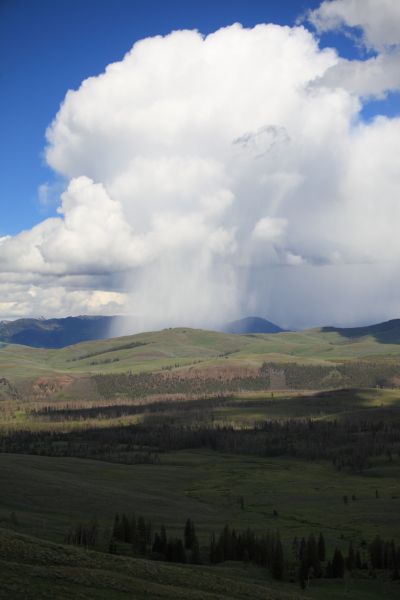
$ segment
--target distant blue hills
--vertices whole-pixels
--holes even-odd
[[[111,329],[114,317],[110,316],[79,316],[73,317],[47,319],[35,319],[31,318],[0,322],[0,341],[2,342],[25,345],[33,347],[50,348],[59,348],[85,341],[109,338],[112,334]]]
[[[0,342],[25,345],[33,347],[54,349],[64,347],[86,341],[111,338],[114,333],[113,326],[116,320],[123,321],[125,317],[107,316],[76,316],[63,318],[43,319],[26,318],[0,322]],[[248,317],[243,319],[226,324],[221,330],[227,333],[248,334],[246,333],[278,333],[284,330],[263,318],[255,317]],[[124,331],[123,323],[120,323],[119,330]]]
[[[272,334],[286,331],[273,323],[261,317],[252,316],[250,317],[246,317],[239,320],[233,321],[223,326],[222,331],[226,333],[239,334],[248,334],[252,333],[256,334],[261,333],[265,333]]]
[[[111,338],[114,334],[113,326],[119,319],[118,330],[124,331],[124,317],[110,316],[77,316],[73,317],[46,319],[37,319],[29,318],[0,322],[0,342],[5,343],[20,344],[40,348],[60,348],[86,341]],[[371,336],[381,343],[400,344],[400,319],[394,319],[386,322],[354,328],[326,327],[320,328],[321,332],[334,332],[349,340],[367,336]],[[250,316],[226,324],[219,329],[225,333],[246,335],[253,334],[276,334],[286,331],[277,325],[263,318],[255,316]]]

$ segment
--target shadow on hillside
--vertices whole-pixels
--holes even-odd
[[[352,389],[337,389],[293,396],[286,398],[278,398],[274,401],[268,403],[271,409],[270,416],[286,417],[291,419],[304,418],[332,417],[349,420],[359,420],[360,418],[371,421],[386,421],[400,418],[400,398],[396,403],[390,404],[379,403],[375,402],[365,394],[366,390],[356,388]]]
[[[377,342],[385,344],[400,344],[400,319],[395,319],[390,321],[374,325],[361,327],[349,328],[325,327],[321,328],[321,331],[327,333],[336,333],[349,340],[356,340],[368,336],[373,337]]]

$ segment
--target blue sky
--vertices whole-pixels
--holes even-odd
[[[204,0],[200,2],[152,0],[3,0],[0,4],[0,36],[1,78],[0,115],[2,175],[0,181],[1,212],[0,235],[13,234],[31,226],[54,211],[57,202],[44,206],[38,200],[38,188],[41,184],[54,181],[53,173],[44,163],[45,130],[54,117],[68,89],[76,89],[86,77],[100,73],[106,65],[122,57],[138,39],[158,34],[165,34],[175,29],[196,28],[205,34],[235,21],[249,27],[264,21],[291,25],[308,9],[317,7],[320,2],[313,0],[247,0]],[[352,42],[342,35],[326,34],[321,41],[321,45],[335,45],[343,56],[351,57],[357,54]],[[372,105],[367,116],[384,111],[393,112],[397,103],[397,97]]]

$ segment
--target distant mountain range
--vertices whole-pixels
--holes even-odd
[[[69,317],[57,319],[20,319],[13,321],[6,321],[0,322],[0,341],[15,344],[21,344],[33,347],[52,348],[59,348],[85,341],[109,338],[112,334],[111,327],[114,317],[108,316],[79,316],[77,317]]]
[[[223,332],[236,334],[263,333],[274,334],[283,332],[283,329],[271,322],[263,318],[254,316],[250,317],[247,317],[228,323],[222,328]]]
[[[26,346],[57,349],[85,341],[111,338],[113,334],[113,325],[117,319],[122,321],[125,317],[105,316],[78,316],[74,317],[47,319],[37,319],[31,318],[0,322],[0,342],[26,345]],[[240,334],[255,333],[278,333],[284,330],[267,320],[257,317],[248,317],[225,325],[223,332]],[[124,331],[123,323],[120,323],[119,331]]]
[[[0,342],[25,345],[40,348],[60,348],[86,341],[103,339],[107,339],[113,336],[113,325],[117,319],[121,320],[125,317],[103,316],[79,316],[54,319],[22,319],[0,322]],[[373,325],[351,328],[325,327],[319,328],[322,333],[336,333],[349,340],[370,336],[380,343],[391,344],[400,344],[400,318]],[[263,318],[252,316],[228,323],[220,329],[225,333],[240,334],[277,334],[286,330]],[[120,323],[119,330],[124,331],[123,323]]]

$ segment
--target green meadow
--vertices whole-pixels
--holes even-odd
[[[252,528],[259,531],[278,528],[287,541],[323,530],[330,547],[373,538],[377,534],[387,538],[400,533],[396,528],[400,505],[400,460],[378,464],[364,474],[356,475],[340,472],[328,463],[320,461],[312,462],[278,457],[271,459],[237,456],[201,450],[165,453],[158,464],[123,465],[84,459],[2,454],[0,458],[0,472],[3,485],[0,503],[0,518],[2,523],[11,525],[10,514],[15,512],[18,522],[17,531],[61,543],[70,525],[96,517],[106,533],[111,530],[114,514],[135,512],[151,519],[158,528],[163,522],[172,533],[179,534],[187,517],[192,517],[205,540],[228,522],[238,529]],[[351,499],[346,505],[342,499],[345,495]],[[241,496],[244,500],[244,509],[238,504]]]

